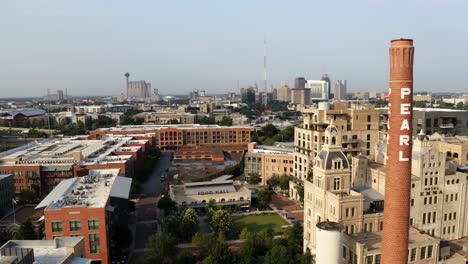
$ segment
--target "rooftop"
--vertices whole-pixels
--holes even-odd
[[[0,181],[7,178],[11,176],[11,174],[0,174]]]
[[[59,210],[63,208],[85,207],[90,208],[103,208],[107,203],[109,197],[128,198],[131,183],[131,179],[119,176],[120,170],[118,169],[105,169],[103,170],[91,170],[88,176],[64,180],[57,185],[41,202],[36,208],[40,208],[45,207],[45,210]]]
[[[348,235],[351,237],[357,242],[365,245],[369,250],[369,251],[381,248],[382,236],[382,232],[363,232],[353,235]],[[419,230],[413,227],[409,227],[409,240],[408,242],[409,246],[426,243],[439,243],[439,240],[430,236]]]
[[[83,237],[60,237],[53,240],[11,240],[4,244],[0,249],[1,250],[6,250],[10,248],[21,249],[33,249],[35,262],[33,263],[49,264],[66,263],[72,263],[70,264],[79,263],[91,263],[91,260],[76,257],[72,257],[74,251],[69,249],[77,247],[81,243],[83,243]],[[68,262],[67,259],[70,259],[71,257],[72,261]],[[2,258],[0,257],[0,263]]]
[[[210,129],[215,130],[219,129],[240,128],[251,129],[247,126],[239,126],[225,127],[217,125],[211,125],[189,124],[177,124],[175,125],[136,125],[120,126],[108,128],[101,128],[97,131],[111,132],[116,131],[114,132],[133,131],[147,131],[164,130],[172,128],[184,130]]]
[[[10,151],[4,152],[0,154],[0,165],[19,165],[23,166],[32,165],[54,166],[63,165],[71,165],[84,159],[87,162],[96,162],[109,160],[109,158],[115,150],[121,147],[133,138],[130,137],[108,137],[102,140],[82,140],[75,138],[52,139],[39,142],[35,142],[24,147]]]

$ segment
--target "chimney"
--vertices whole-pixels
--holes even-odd
[[[412,124],[413,76],[413,60],[414,52],[413,41],[410,39],[391,40],[390,53],[389,116],[389,127],[387,141],[387,160],[383,233],[382,246],[382,264],[406,264],[408,259],[409,214],[410,210],[411,159],[412,155]]]

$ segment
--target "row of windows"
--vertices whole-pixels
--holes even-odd
[[[449,221],[453,219],[454,220],[456,220],[456,212],[451,213],[445,214],[444,215],[444,221],[450,220]]]
[[[429,177],[431,178],[425,178],[424,183],[425,186],[436,184],[435,185],[439,184],[438,183],[438,177],[432,178],[434,177]],[[438,174],[438,172],[435,173]],[[426,174],[427,176],[427,171]],[[432,176],[432,171],[431,174]]]
[[[74,221],[69,221],[70,231],[80,231],[82,227],[81,225],[81,221],[77,220],[72,220]],[[55,222],[51,222],[52,230],[52,232],[62,232],[63,230],[63,225],[62,221],[53,221]],[[96,220],[88,220],[88,230],[95,230],[99,229],[99,220],[95,219]]]
[[[428,224],[437,222],[436,221],[436,212],[429,212],[427,213],[423,213],[422,224],[426,224],[426,223]]]
[[[444,236],[446,234],[455,233],[455,225],[447,227],[445,227],[443,228],[443,232]]]
[[[451,195],[447,194],[445,197],[445,202],[450,202],[459,200],[458,199],[458,193],[454,193],[456,194],[449,194]]]

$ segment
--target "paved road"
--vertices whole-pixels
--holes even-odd
[[[162,184],[160,177],[161,172],[163,172],[172,165],[171,164],[170,158],[172,153],[170,152],[161,152],[161,155],[159,160],[148,179],[143,185],[143,193],[147,195],[148,196],[160,196],[163,186],[163,184],[168,180],[166,176],[166,181],[165,180]]]

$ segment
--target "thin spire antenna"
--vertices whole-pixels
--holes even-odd
[[[264,86],[264,92],[267,92],[267,61],[266,44],[266,35],[264,38],[264,64],[263,68]]]

